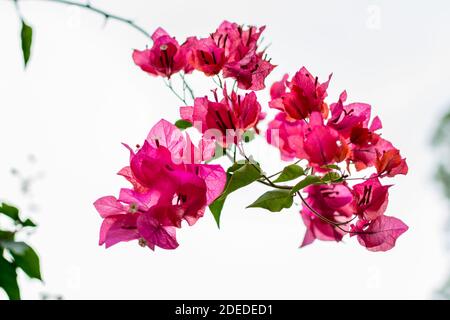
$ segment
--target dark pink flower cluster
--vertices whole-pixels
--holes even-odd
[[[153,46],[143,51],[135,50],[133,54],[133,61],[143,70],[152,75],[170,78],[173,74],[183,70],[186,74],[196,70],[202,72],[207,76],[213,76],[222,72],[224,78],[231,78],[236,80],[239,88],[249,90],[260,90],[265,88],[264,81],[275,66],[264,58],[264,51],[259,49],[258,41],[265,27],[258,28],[253,26],[246,28],[235,23],[224,21],[215,32],[204,38],[189,37],[181,46],[177,40],[161,28],[157,29],[152,36]]]
[[[203,216],[207,205],[218,223],[223,206],[228,194],[257,181],[274,189],[265,193],[250,206],[279,211],[293,206],[293,196],[299,196],[302,202],[300,214],[307,229],[301,247],[310,244],[316,239],[328,241],[341,241],[345,235],[355,236],[360,244],[371,251],[386,251],[394,246],[397,238],[409,228],[401,220],[385,215],[388,203],[390,185],[383,185],[381,179],[407,174],[408,166],[398,150],[380,134],[381,122],[378,117],[371,117],[371,106],[364,103],[347,103],[347,93],[343,91],[337,102],[330,104],[325,103],[331,74],[326,81],[320,81],[303,66],[290,80],[288,74],[271,86],[269,107],[278,111],[265,132],[266,141],[279,149],[282,161],[299,160],[273,175],[266,175],[257,162],[245,153],[243,136],[250,130],[259,135],[258,125],[267,116],[257,98],[257,91],[265,88],[265,80],[274,67],[260,48],[260,40],[264,27],[245,27],[225,21],[207,38],[190,37],[180,45],[176,39],[159,27],[152,36],[153,44],[150,49],[133,51],[133,60],[143,70],[152,75],[167,78],[178,72],[182,72],[183,94],[177,94],[170,80],[166,84],[184,104],[180,109],[181,120],[176,125],[184,129],[192,125],[202,134],[198,145],[193,144],[189,135],[163,119],[152,128],[144,144],[135,151],[130,148],[130,163],[118,173],[131,183],[132,188],[121,190],[118,198],[112,196],[102,197],[94,203],[103,220],[100,233],[100,243],[108,247],[122,241],[136,240],[152,249],[156,246],[166,249],[177,248],[176,229],[181,227],[183,220],[192,225]],[[218,88],[212,90],[212,97],[194,95],[184,75],[198,70],[208,77],[215,76]],[[216,150],[224,151],[232,163],[227,172],[219,165],[206,164],[221,156]],[[186,87],[191,93],[192,105],[186,102]],[[294,186],[278,183],[300,179]],[[351,172],[361,174],[364,169],[365,177],[352,177]],[[303,168],[296,164],[305,159],[308,165]],[[226,83],[229,77],[233,80],[232,85]]]
[[[161,120],[151,130],[143,145],[135,153],[130,147],[126,145],[130,152],[130,164],[120,170],[118,174],[126,178],[132,185],[132,189],[121,189],[118,197],[108,196],[98,199],[94,204],[103,219],[103,223],[101,227],[99,244],[108,247],[122,241],[139,240],[141,245],[145,245],[154,250],[155,246],[165,249],[175,249],[178,245],[176,238],[176,228],[181,228],[183,219],[191,226],[204,215],[205,208],[222,192],[225,184],[226,174],[220,165],[203,164],[214,155],[214,141],[202,139],[196,147],[187,133],[185,137],[180,130],[166,120]]]
[[[331,76],[322,84],[303,67],[288,82],[288,74],[282,80],[272,85],[270,107],[282,111],[270,122],[266,135],[267,141],[279,148],[283,160],[290,160],[294,158],[306,159],[312,169],[322,175],[332,170],[329,166],[345,163],[348,171],[353,167],[357,171],[374,167],[376,172],[362,183],[350,187],[345,180],[337,183],[308,186],[305,190],[308,194],[301,213],[307,231],[302,246],[309,244],[315,239],[340,241],[345,234],[357,235],[360,244],[373,251],[384,251],[393,247],[397,237],[407,230],[407,226],[397,218],[384,216],[388,200],[388,186],[383,186],[378,178],[393,177],[398,174],[407,174],[408,169],[405,159],[401,157],[400,152],[388,141],[381,137],[379,131],[382,127],[380,119],[376,117],[371,121],[371,106],[364,103],[346,103],[347,95],[345,91],[340,95],[339,101],[328,106],[324,101],[327,96],[327,90]],[[359,218],[356,224],[350,225],[350,221]]]

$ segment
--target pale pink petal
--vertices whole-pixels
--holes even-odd
[[[197,166],[198,170],[198,176],[204,180],[206,184],[207,191],[206,196],[206,204],[208,205],[214,201],[222,193],[226,183],[226,174],[223,168],[219,165],[208,165],[204,164],[206,165],[201,165]]]
[[[154,147],[163,146],[167,148],[173,155],[178,155],[182,152],[185,143],[184,138],[180,130],[176,126],[169,122],[163,119],[161,119],[150,131],[147,137],[147,141]]]
[[[157,203],[160,197],[160,191],[156,190],[149,191],[145,193],[141,193],[128,189],[123,188],[120,190],[119,199],[120,201],[129,204],[134,204],[138,206],[139,210],[145,211]]]
[[[127,214],[125,215],[121,215],[111,216],[105,219],[102,224],[100,231],[100,238],[99,243],[101,246],[104,242],[106,249],[120,242],[124,241],[128,241],[138,239],[140,236],[137,230],[136,223],[137,215],[133,214]]]
[[[96,209],[99,213],[101,217],[105,218],[112,215],[122,214],[126,212],[123,205],[113,196],[106,196],[100,198],[94,202],[94,205]]]
[[[401,235],[408,230],[408,226],[399,219],[393,217],[385,216],[379,216],[377,219],[373,220],[367,228],[362,233],[358,234],[357,238],[360,244],[366,248],[371,251],[386,251],[392,249],[395,245],[397,238]]]

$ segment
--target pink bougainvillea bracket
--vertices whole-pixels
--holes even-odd
[[[340,242],[346,235],[357,238],[359,244],[371,251],[385,251],[394,247],[398,237],[409,229],[400,219],[386,215],[391,184],[383,181],[398,175],[406,175],[408,171],[406,162],[399,152],[380,132],[382,125],[379,118],[371,116],[372,107],[365,103],[348,103],[346,90],[342,92],[336,102],[329,104],[325,101],[332,76],[320,80],[303,67],[291,76],[287,74],[266,90],[265,79],[275,67],[262,47],[261,35],[266,27],[243,26],[225,20],[214,32],[203,38],[189,37],[182,44],[160,27],[150,37],[154,45],[144,50],[134,50],[132,57],[136,65],[150,75],[164,78],[166,86],[184,103],[180,108],[180,120],[172,123],[163,119],[153,126],[144,142],[135,148],[125,145],[130,155],[128,164],[117,173],[130,182],[130,187],[121,189],[118,197],[110,196],[101,197],[93,204],[104,220],[101,226],[99,244],[108,247],[124,241],[136,240],[140,245],[151,248],[174,249],[178,247],[176,232],[184,220],[191,227],[203,216],[208,207],[219,226],[222,210],[228,195],[254,183],[265,184],[269,190],[248,205],[276,212],[292,208],[296,196],[301,202],[300,217],[307,229],[300,246],[306,246],[316,240]],[[257,159],[246,153],[245,147],[256,134],[265,137],[252,143],[264,141],[278,149],[281,158],[280,171],[272,174],[265,173]],[[200,72],[214,81],[215,86],[204,91],[210,95],[196,96],[187,79],[192,72]],[[230,166],[227,170],[213,162],[222,156],[230,159]],[[271,101],[267,105],[259,103],[257,93],[266,92]],[[263,110],[277,110],[262,130],[268,114]],[[189,130],[197,130],[201,135],[201,139],[192,139]],[[178,91],[173,84],[174,75],[179,76],[180,87]]]

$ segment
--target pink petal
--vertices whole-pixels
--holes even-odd
[[[123,188],[120,190],[119,199],[120,201],[129,204],[136,204],[140,210],[146,211],[151,207],[157,203],[160,196],[160,192],[156,190],[149,191],[145,193],[140,193],[133,190]]]
[[[120,242],[124,242],[132,240],[138,239],[140,236],[137,230],[136,224],[137,216],[136,214],[127,214],[125,215],[121,215],[111,216],[105,219],[102,224],[100,231],[100,239],[99,243],[101,246],[104,242],[107,249],[108,248]]]
[[[147,137],[147,141],[154,147],[163,146],[167,148],[173,155],[177,155],[181,153],[184,147],[185,142],[182,134],[180,130],[174,125],[166,120],[162,119],[151,129]]]
[[[225,186],[226,182],[226,174],[223,168],[219,165],[208,165],[204,164],[206,165],[201,165],[197,166],[198,170],[198,176],[205,180],[207,190],[206,195],[206,204],[208,205],[213,202],[216,198],[220,196]]]
[[[149,63],[150,59],[150,54],[151,54],[149,49],[147,49],[142,51],[136,50],[134,50],[132,56],[134,63],[138,66],[144,71],[149,73],[153,75],[157,75],[158,74],[155,68]]]
[[[395,245],[397,238],[401,235],[408,230],[408,226],[399,219],[393,217],[385,216],[380,216],[371,222],[368,228],[364,230],[362,234],[358,234],[357,238],[360,244],[366,248],[371,251],[386,251],[392,249]]]
[[[101,217],[105,218],[112,215],[123,214],[126,212],[123,205],[113,196],[106,196],[101,198],[100,198],[94,202],[94,205],[96,209],[99,213]]]
[[[153,216],[153,211],[158,210],[158,207],[153,207],[150,211],[144,214],[140,215],[137,221],[137,225],[139,232],[146,241],[150,248],[154,248],[155,245],[160,247],[164,249],[174,249],[178,247],[178,243],[176,240],[176,232],[174,227],[162,226],[158,220]]]

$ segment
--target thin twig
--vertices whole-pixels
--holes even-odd
[[[188,83],[186,80],[185,75],[182,73],[180,73],[180,76],[183,81],[183,83],[188,90],[193,101],[194,99],[195,101],[195,96],[192,88]]]
[[[50,2],[62,4],[72,6],[78,7],[101,15],[107,20],[109,19],[118,21],[126,24],[138,31],[144,35],[148,38],[152,37],[147,31],[130,19],[124,18],[114,14],[110,13],[92,5],[88,2],[89,3],[83,3],[67,0],[30,0],[33,1]],[[29,0],[13,0],[16,4],[20,1],[31,1]]]
[[[186,105],[187,105],[186,99],[184,99],[181,95],[176,92],[172,85],[172,84],[171,80],[166,81],[164,78],[164,82],[165,84],[177,98],[181,101]]]

